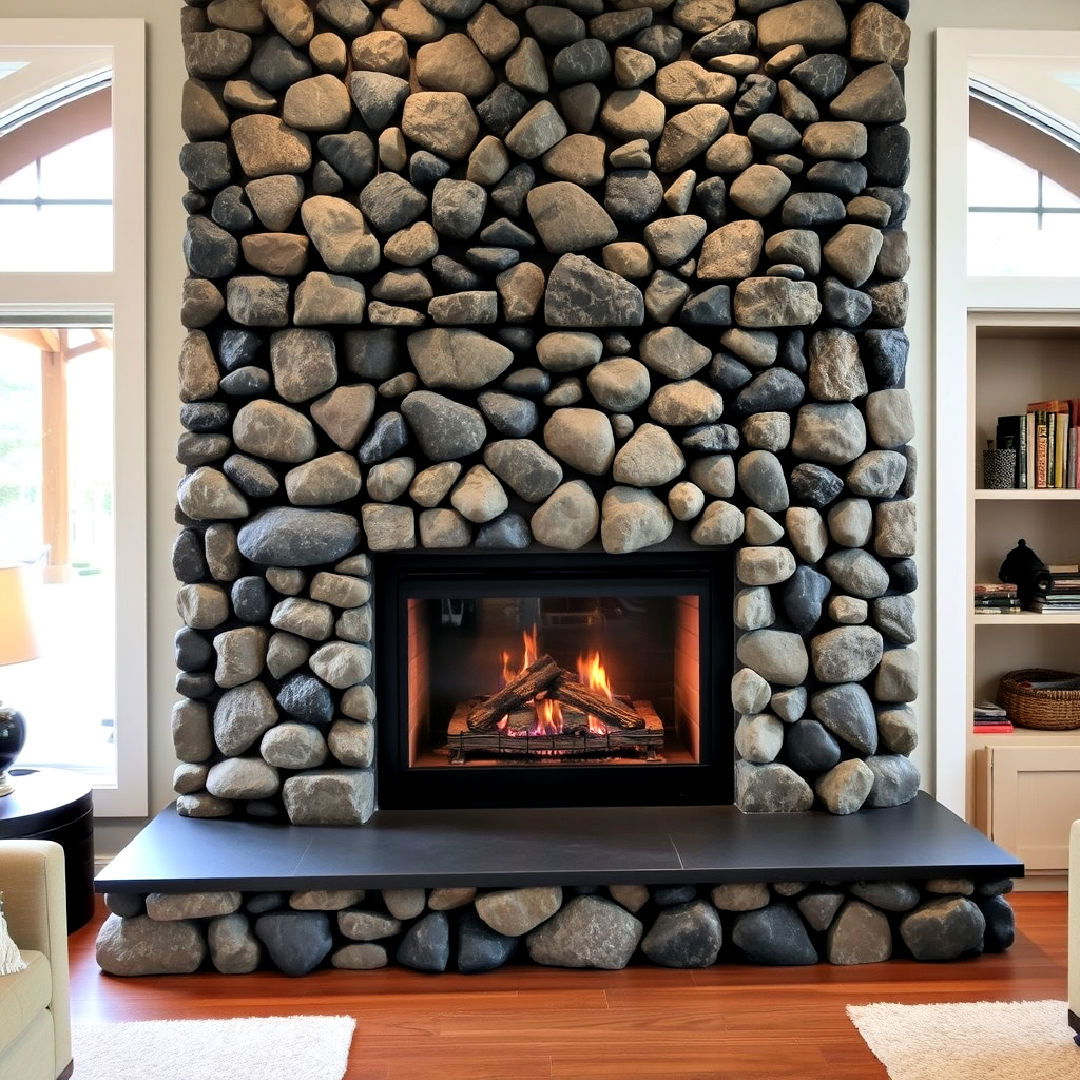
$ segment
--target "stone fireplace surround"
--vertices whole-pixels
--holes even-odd
[[[478,0],[188,0],[181,17],[187,65],[180,164],[189,182],[180,384],[178,599],[175,811],[184,819],[233,819],[219,827],[332,833],[348,825],[392,832],[404,819],[377,813],[373,615],[372,559],[412,550],[496,553],[734,551],[736,804],[745,813],[800,815],[815,829],[835,814],[839,837],[907,828],[920,777],[908,756],[916,745],[914,450],[906,367],[908,135],[903,125],[908,0],[651,0],[567,0],[559,6]],[[219,971],[248,971],[264,957],[293,975],[325,961],[355,969],[396,961],[424,970],[486,970],[525,949],[538,963],[618,968],[639,952],[658,964],[868,962],[900,953],[942,960],[1012,943],[1007,879],[1020,868],[985,841],[945,873],[929,841],[925,866],[851,863],[792,882],[744,854],[727,867],[646,878],[598,873],[592,885],[512,884],[462,864],[454,886],[401,888],[369,867],[315,885],[288,874],[207,882],[191,867],[150,878],[130,867],[149,852],[149,840],[99,882],[113,912],[98,941],[101,966],[120,975],[195,969],[207,957]],[[175,821],[205,838],[213,822]]]

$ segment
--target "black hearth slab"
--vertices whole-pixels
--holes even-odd
[[[248,821],[183,819],[170,807],[160,812],[96,878],[97,891],[289,890],[298,888],[497,887],[553,884],[572,885],[884,880],[969,876],[985,879],[1022,876],[1022,864],[924,793],[909,805],[839,817],[825,813],[745,815],[730,806],[397,811],[381,813],[363,828],[301,827]]]

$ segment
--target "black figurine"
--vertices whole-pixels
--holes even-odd
[[[1046,571],[1047,567],[1033,550],[1027,546],[1025,539],[1020,539],[1017,545],[1006,556],[999,570],[999,581],[1016,584],[1021,607],[1026,607],[1034,599],[1036,591],[1036,579],[1039,574]]]

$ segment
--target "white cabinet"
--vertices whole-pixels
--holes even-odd
[[[1067,871],[1069,829],[1080,816],[1080,746],[1076,745],[1076,733],[1017,732],[1013,734],[980,739],[975,755],[975,792],[976,824],[998,844],[1021,859],[1029,874],[1063,874]]]

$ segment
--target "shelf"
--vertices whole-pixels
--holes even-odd
[[[1054,625],[1080,625],[1080,612],[1067,612],[1055,613],[1047,615],[1036,612],[1023,612],[1016,614],[973,614],[972,621],[975,626],[991,626],[1020,625],[1024,626],[1037,625],[1045,626]]]
[[[1060,501],[1080,500],[1080,489],[975,489],[974,496],[976,500],[1001,501],[1025,500],[1040,501]]]

